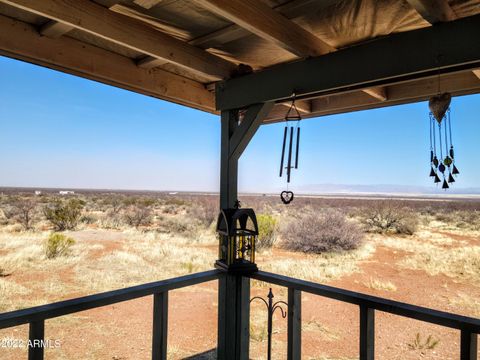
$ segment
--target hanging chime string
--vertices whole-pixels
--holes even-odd
[[[432,124],[431,117],[430,115],[429,128],[430,144],[430,161],[433,162],[433,153],[432,136]]]
[[[449,149],[448,145],[447,130],[447,116],[445,116],[443,120],[444,124],[445,138],[445,145],[446,153],[446,157],[448,157]]]
[[[436,156],[436,143],[435,126],[435,120],[433,116],[431,116],[431,129],[433,137],[434,151],[434,156]]]
[[[450,110],[448,110],[447,113],[448,125],[449,129],[450,145],[451,146],[453,147],[452,137],[451,124],[450,114]]]
[[[439,134],[439,140],[440,156],[440,160],[439,158],[440,163],[442,162],[443,158],[442,141],[441,127],[441,123],[438,124]]]

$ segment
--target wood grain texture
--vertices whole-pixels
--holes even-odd
[[[161,0],[134,0],[134,3],[146,9],[149,9],[157,5],[163,1]]]
[[[288,19],[259,0],[195,0],[203,7],[233,22],[252,33],[266,40],[274,43],[299,57],[319,56],[335,50],[335,49],[305,29]]]
[[[4,55],[101,82],[140,93],[214,113],[214,95],[204,88],[202,84],[162,70],[149,71],[138,68],[131,59],[88,44],[66,37],[54,39],[39,35],[36,28],[31,25],[2,16],[0,16],[0,53]]]
[[[64,23],[129,48],[166,61],[214,80],[227,79],[235,69],[235,65],[221,58],[158,31],[129,18],[113,12],[89,0],[0,0],[0,2]]]
[[[431,24],[442,22],[452,21],[457,18],[453,10],[450,6],[447,0],[407,0],[410,5],[427,21]]]
[[[49,21],[39,29],[41,30],[39,31],[41,35],[53,38],[57,38],[69,32],[74,29],[74,27],[66,24],[55,21]]]

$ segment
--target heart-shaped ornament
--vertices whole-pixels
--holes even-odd
[[[281,199],[284,204],[289,204],[294,198],[294,193],[291,191],[282,191],[280,195]]]
[[[440,124],[444,116],[450,105],[451,101],[451,94],[447,92],[448,93],[445,93],[433,96],[429,99],[429,108],[432,113],[439,124]]]

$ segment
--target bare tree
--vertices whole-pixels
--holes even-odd
[[[34,199],[28,198],[22,198],[12,204],[12,205],[16,210],[16,217],[17,221],[21,224],[24,230],[29,230],[33,228],[33,223],[36,217],[37,203]]]

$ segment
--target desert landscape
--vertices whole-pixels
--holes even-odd
[[[241,195],[242,206],[254,208],[259,219],[260,233],[257,250],[257,263],[260,269],[337,287],[473,317],[480,317],[480,198],[439,198],[299,197],[286,207],[276,196]],[[3,189],[0,202],[0,313],[211,269],[217,256],[215,225],[218,209],[218,196],[209,194],[142,192],[79,191],[61,193],[57,190]],[[111,360],[148,359],[151,355],[152,298],[145,298],[47,320],[45,338],[60,341],[60,346],[46,350],[46,359],[107,359]],[[170,359],[182,359],[201,354],[197,359],[214,359],[217,334],[217,282],[210,282],[171,292],[169,303],[169,327],[168,350]],[[308,294],[302,294],[302,354],[304,359],[358,359],[358,307]],[[378,359],[453,359],[459,356],[459,332],[377,311],[376,316],[376,353]],[[267,334],[266,307],[259,302],[252,302],[250,355],[252,359],[266,359]],[[273,359],[285,359],[287,323],[278,311],[274,317]],[[252,296],[266,297],[271,286],[276,300],[287,300],[287,289],[252,280]],[[0,330],[0,339],[28,339],[28,326]],[[26,348],[1,347],[0,359],[26,359]]]

